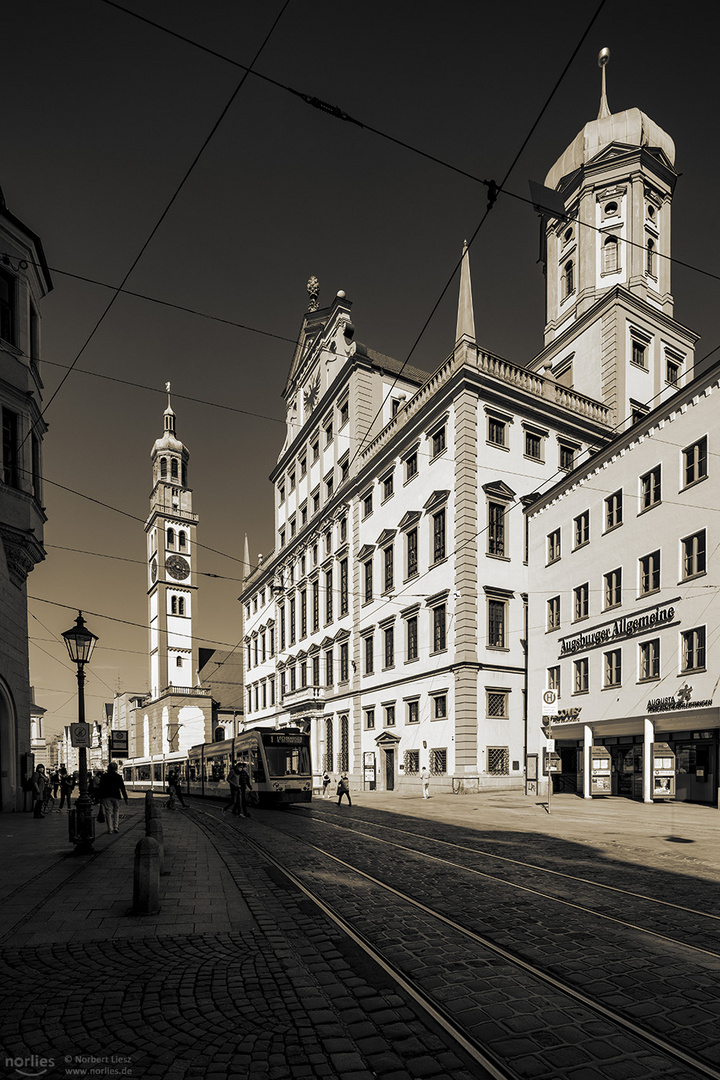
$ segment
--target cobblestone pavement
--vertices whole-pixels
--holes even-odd
[[[162,813],[166,851],[158,916],[131,915],[133,850],[143,831],[143,798],[134,798],[116,836],[98,835],[95,856],[77,858],[69,848],[65,813],[36,821],[28,814],[0,818],[0,857],[5,871],[1,883],[0,970],[5,1004],[0,1025],[0,1076],[122,1076],[176,1080],[206,1077],[339,1078],[346,1080],[465,1080],[486,1075],[452,1046],[333,925],[242,842],[242,833],[269,834],[275,816],[302,828],[302,815],[257,815],[249,822],[223,820],[217,807]],[[711,841],[718,812],[688,807],[650,820],[643,807],[614,801],[594,823],[585,806],[566,802],[549,821],[543,809],[514,796],[421,799],[355,796],[353,809],[315,800],[322,814],[364,815],[388,822],[387,811],[400,811],[402,828],[431,828],[455,840],[457,820],[488,844],[527,858],[529,840],[561,864],[563,846],[571,841],[590,855],[595,828],[598,853],[613,838],[612,858],[641,874],[647,852],[663,854],[664,835],[675,835],[695,845],[691,864],[673,864],[673,874],[703,886],[720,876]],[[498,959],[477,964],[474,1000],[468,1000],[463,980],[468,964],[467,946],[451,940],[443,945],[455,974],[438,991],[452,1012],[485,1028],[483,1035],[506,1049],[510,1038],[513,1063],[520,1076],[607,1080],[695,1076],[678,1064],[672,1073],[649,1051],[614,1042],[609,1027],[576,1007],[555,1010],[548,996],[528,990],[529,1009],[515,1008],[517,979]],[[419,969],[433,968],[438,932],[415,916],[410,928],[385,926],[383,943],[398,959],[411,953]],[[528,916],[508,902],[492,923],[512,940],[514,927]],[[334,872],[332,885],[349,896],[364,919],[362,896]],[[572,937],[579,956],[589,943],[581,920]],[[540,951],[547,947],[545,925],[537,924],[529,935]],[[619,946],[614,956],[617,978],[628,959]],[[654,1002],[653,971],[648,971],[645,1000]],[[542,1014],[546,1043],[538,1052],[538,1016]],[[672,955],[660,972],[661,980],[672,979]],[[475,904],[486,888],[474,886]],[[695,1003],[704,1016],[707,1001]]]

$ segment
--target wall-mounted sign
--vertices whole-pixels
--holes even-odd
[[[109,736],[109,751],[111,756],[127,757],[129,748],[128,731],[120,729],[115,729],[110,731]]]
[[[659,605],[643,614],[633,617],[624,616],[596,630],[561,639],[560,657],[604,645],[619,638],[624,638],[671,623],[675,616],[674,602],[666,605]]]

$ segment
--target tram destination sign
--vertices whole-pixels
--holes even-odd
[[[561,648],[560,657],[604,645],[619,638],[624,638],[671,623],[675,616],[676,609],[672,603],[664,605],[658,605],[652,609],[633,617],[623,616],[595,630],[560,639]]]

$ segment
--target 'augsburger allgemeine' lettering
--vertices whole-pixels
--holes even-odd
[[[626,637],[671,621],[676,613],[673,605],[663,609],[659,606],[643,615],[635,617],[622,617],[609,626],[568,638],[561,639],[561,655],[591,648],[621,637]]]

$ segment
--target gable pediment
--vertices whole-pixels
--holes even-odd
[[[515,500],[515,492],[506,484],[502,480],[497,480],[481,486],[486,495],[491,496],[505,500]]]

